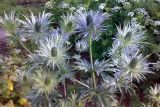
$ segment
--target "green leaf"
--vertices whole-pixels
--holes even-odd
[[[87,9],[88,8],[91,2],[91,0],[83,0],[84,5]]]

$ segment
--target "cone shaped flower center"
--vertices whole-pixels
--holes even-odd
[[[125,37],[125,40],[129,41],[131,39],[132,35],[132,33],[130,32],[128,32]]]
[[[41,30],[41,23],[38,21],[36,21],[35,26],[35,30],[36,32],[40,32]]]
[[[67,23],[66,27],[66,31],[68,31],[68,32],[72,30],[73,26],[72,22],[71,21]]]
[[[93,20],[91,15],[87,15],[86,20],[87,27],[92,27],[93,25]]]
[[[26,81],[27,81],[27,77],[25,76],[23,76],[23,80]]]
[[[52,47],[51,52],[52,57],[56,57],[58,55],[58,51],[56,47]]]
[[[49,78],[45,78],[44,84],[47,86],[50,84],[50,79]]]
[[[129,67],[133,69],[137,66],[138,62],[138,58],[134,58],[130,61],[129,66]]]

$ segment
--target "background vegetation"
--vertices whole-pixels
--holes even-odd
[[[5,12],[11,12],[9,11],[14,10],[20,13],[27,14],[29,13],[29,10],[34,12],[35,13],[39,11],[45,10],[44,9],[45,1],[47,0],[0,0],[0,13],[1,17],[4,13]]]

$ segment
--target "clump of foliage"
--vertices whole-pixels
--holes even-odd
[[[116,25],[120,25],[122,23],[126,20],[132,21],[136,21],[142,25],[146,30],[146,34],[145,34],[150,43],[144,50],[144,51],[148,53],[152,53],[159,52],[159,40],[158,42],[159,26],[158,22],[159,16],[159,1],[153,0],[77,0],[79,1],[71,0],[51,0],[46,3],[46,10],[55,14],[53,16],[54,23],[55,21],[54,26],[57,26],[59,20],[63,14],[71,13],[77,11],[82,10],[86,10],[90,9],[94,10],[98,9],[111,14],[111,15],[106,24],[109,30],[103,33],[102,38],[100,41],[93,42],[94,47],[96,47],[96,51],[94,48],[93,51],[94,57],[92,58],[101,58],[102,60],[102,55],[101,55],[104,51],[108,50],[112,43],[112,38],[115,34],[116,30]]]

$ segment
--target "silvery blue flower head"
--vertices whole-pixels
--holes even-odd
[[[69,36],[74,33],[75,29],[75,22],[72,20],[76,20],[74,19],[75,17],[73,15],[68,13],[67,15],[63,15],[62,18],[62,22],[61,20],[60,26],[61,30],[67,35]]]
[[[155,104],[155,102],[159,104],[160,106],[160,84],[155,84],[155,86],[154,87],[150,87],[149,89],[150,95],[149,93],[149,97],[152,103],[153,101]]]
[[[45,94],[48,95],[53,94],[51,93],[55,91],[55,89],[56,85],[57,87],[58,81],[58,80],[56,76],[58,76],[53,73],[54,72],[49,71],[48,73],[48,71],[44,72],[46,70],[41,70],[34,72],[34,73],[32,77],[33,83],[34,81],[32,88],[33,90],[37,90],[37,95]]]
[[[145,39],[144,34],[146,32],[142,31],[142,26],[138,25],[140,24],[132,23],[128,23],[123,25],[125,26],[123,27],[117,27],[117,31],[118,31],[115,38],[114,39],[114,46],[119,46],[118,49],[121,49],[118,51],[120,51],[124,52],[122,51],[128,52],[128,54],[137,52],[139,48],[142,48],[142,44],[144,43],[143,40]],[[115,49],[111,49],[116,51],[118,50]],[[114,48],[116,47],[112,47]],[[116,53],[115,51],[114,53]]]
[[[12,13],[8,14],[4,12],[4,17],[0,17],[0,23],[2,27],[6,30],[8,35],[12,35],[11,34],[16,32],[17,31],[19,26],[20,26],[20,23],[16,15],[15,11],[11,11],[11,12]]]
[[[49,107],[53,106],[50,100],[54,98],[53,97],[55,97],[55,96],[52,95],[56,93],[57,93],[56,88],[59,82],[58,75],[53,72],[49,71],[45,69],[40,68],[40,69],[35,70],[31,77],[32,81],[32,84],[31,89],[28,94],[27,98],[30,99],[30,100],[32,107]],[[50,97],[51,96],[52,96],[52,98]],[[49,105],[50,105],[50,106],[46,106]]]
[[[51,68],[59,67],[61,64],[61,66],[66,64],[66,60],[69,58],[66,52],[69,48],[68,44],[65,42],[67,42],[63,35],[61,35],[58,31],[54,31],[56,32],[53,32],[52,36],[44,38],[44,39],[40,41],[40,45],[38,50],[36,51],[38,56],[42,57],[46,63],[46,65],[53,67]]]
[[[132,55],[128,55],[128,54],[124,52],[123,54],[122,52],[121,58],[120,58],[117,66],[119,67],[121,72],[123,72],[127,73],[128,76],[129,74],[131,81],[134,79],[136,79],[139,83],[139,80],[143,80],[145,79],[145,75],[148,73],[154,73],[150,71],[150,68],[149,65],[152,64],[146,61],[146,58],[143,57],[142,54],[138,54],[138,51],[137,53]]]
[[[78,33],[83,36],[85,37],[89,37],[87,36],[92,35],[92,40],[98,40],[100,39],[100,35],[106,30],[106,28],[104,25],[104,21],[110,16],[106,14],[108,13],[104,13],[100,11],[90,11],[88,12],[84,11],[86,12],[79,11],[81,12],[77,12],[75,20],[76,24],[76,29],[77,33]]]
[[[29,18],[25,16],[24,16],[26,20],[27,21],[20,20],[20,22],[21,22],[23,26],[22,26],[24,29],[25,34],[24,35],[28,36],[30,39],[36,42],[39,42],[37,41],[43,38],[43,37],[48,35],[49,33],[50,35],[49,29],[49,25],[51,22],[50,18],[52,15],[51,13],[47,13],[43,12],[44,13],[39,13],[38,17],[37,15],[36,17],[31,11],[31,15],[30,18]]]
[[[31,79],[31,77],[30,73],[28,71],[16,70],[15,72],[16,76],[16,80],[21,83],[28,81],[31,81],[30,77]]]

